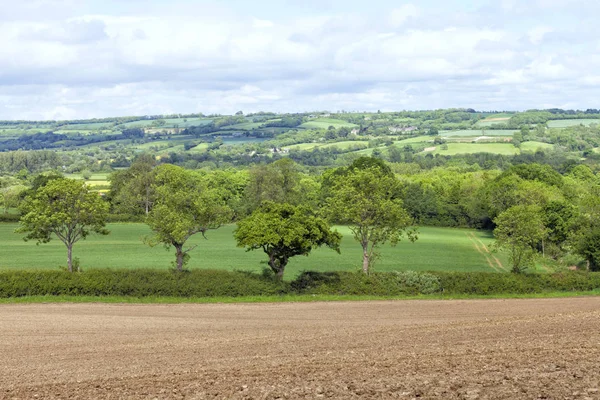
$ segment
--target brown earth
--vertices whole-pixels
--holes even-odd
[[[416,398],[469,399],[600,399],[600,297],[560,299],[432,301],[397,301],[207,305],[142,305],[62,304],[0,305],[0,399],[34,399],[49,398],[72,399],[276,399],[315,398],[359,399]]]

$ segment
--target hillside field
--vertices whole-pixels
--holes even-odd
[[[504,254],[488,254],[488,248],[493,239],[489,232],[465,229],[421,227],[418,241],[414,243],[403,241],[395,247],[386,245],[381,248],[381,258],[375,265],[375,271],[412,270],[422,271],[433,270],[458,271],[501,271],[510,269]],[[92,235],[74,246],[74,256],[80,259],[82,268],[169,268],[174,258],[174,250],[167,251],[161,246],[150,248],[142,242],[142,238],[151,232],[145,224],[121,223],[108,225],[111,235],[105,236]],[[188,245],[199,245],[191,253],[189,268],[196,268],[259,271],[267,265],[261,262],[267,259],[262,251],[247,252],[236,246],[232,235],[235,225],[230,225],[206,233],[207,239],[198,234],[188,241]],[[36,245],[34,241],[24,242],[21,234],[13,233],[18,224],[0,224],[0,252],[4,255],[0,263],[0,269],[54,269],[66,264],[66,249],[63,243],[55,239],[46,244]],[[297,256],[291,260],[286,270],[286,277],[291,279],[304,270],[324,271],[341,270],[359,270],[362,259],[361,247],[353,240],[347,227],[336,227],[344,235],[340,255],[326,248],[316,250],[308,257]]]

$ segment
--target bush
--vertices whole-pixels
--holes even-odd
[[[388,296],[405,295],[428,294],[440,291],[441,287],[437,277],[428,273],[420,273],[412,271],[394,272],[377,272],[366,275],[361,272],[329,272],[323,273],[308,271],[303,273],[290,284],[295,293],[306,294],[356,295],[377,295]]]
[[[79,273],[69,273],[61,271],[13,271],[0,273],[0,298],[42,295],[123,296],[143,297],[150,296],[199,297],[211,297],[224,296],[231,297],[282,294],[288,292],[288,285],[264,278],[257,274],[238,272],[203,270],[195,270],[184,273],[175,273],[163,270],[122,270],[97,269]]]
[[[3,222],[19,222],[20,218],[20,214],[4,213],[0,213],[0,223]]]
[[[456,273],[433,272],[431,273],[439,278],[443,293],[452,294],[472,294],[477,295],[500,294],[523,294],[540,293],[557,291],[561,292],[576,291],[588,291],[600,289],[600,273],[594,273],[569,271],[551,274],[513,274],[477,272],[467,273]]]
[[[183,272],[143,269],[129,270],[91,269],[80,273],[70,273],[62,271],[0,271],[0,298],[43,295],[98,296],[128,296],[137,297],[158,296],[181,297],[228,297],[300,294],[395,296],[442,293],[452,295],[462,295],[521,294],[550,292],[589,291],[600,289],[600,273],[571,271],[552,274],[519,274],[475,272],[471,273],[421,272],[408,271],[398,272],[377,272],[367,275],[360,272],[324,272],[305,271],[292,282],[280,282],[270,274],[239,271],[195,270]]]

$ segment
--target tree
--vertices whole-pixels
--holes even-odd
[[[355,238],[361,245],[363,252],[363,261],[362,266],[363,272],[368,273],[377,255],[376,249],[388,241],[395,246],[405,233],[411,242],[417,239],[416,231],[409,228],[413,222],[403,205],[400,195],[400,188],[399,183],[385,164],[379,166],[379,162],[358,159],[351,166],[329,176],[328,189],[329,193],[325,203],[331,219],[339,223],[348,225]],[[336,181],[331,180],[332,176],[336,176]]]
[[[15,185],[11,186],[0,188],[0,197],[4,211],[4,215],[8,213],[9,208],[16,207],[20,204],[21,196],[27,189],[27,187],[23,185]]]
[[[541,210],[539,206],[531,205],[516,205],[501,213],[494,221],[497,226],[494,232],[497,247],[509,250],[509,258],[512,264],[511,272],[516,273],[523,273],[528,267],[532,265],[535,258],[537,247],[546,235],[547,231],[543,223]]]
[[[341,236],[337,231],[331,231],[327,222],[322,218],[316,216],[306,207],[266,202],[246,218],[238,223],[234,235],[239,247],[246,247],[248,251],[261,249],[269,256],[268,265],[278,278],[282,279],[285,268],[290,258],[299,255],[307,255],[315,248],[325,245],[340,253],[339,247]]]
[[[153,184],[155,178],[153,170],[156,164],[154,157],[148,154],[139,155],[128,169],[117,171],[110,175],[109,180],[111,184],[111,190],[109,194],[110,199],[116,212],[136,215],[143,214],[148,215],[153,205],[155,196]]]
[[[185,261],[189,258],[188,253],[197,246],[193,246],[184,249],[187,239],[200,232],[205,238],[205,233],[211,229],[216,229],[225,223],[230,222],[233,213],[226,201],[228,195],[226,190],[218,186],[209,185],[209,181],[206,177],[191,171],[187,171],[182,168],[171,165],[162,165],[156,168],[156,180],[154,186],[156,194],[156,201],[146,220],[153,232],[152,236],[146,237],[146,243],[153,246],[162,242],[168,250],[172,245],[176,250],[176,269],[182,272]]]
[[[301,188],[300,183],[302,178],[299,165],[289,158],[283,158],[271,164],[267,165],[259,165],[250,169],[248,186],[247,184],[244,195],[248,214],[256,209],[265,201],[270,201],[278,203],[286,203],[297,205],[301,203],[305,193],[301,192]]]
[[[81,239],[85,239],[91,232],[105,235],[109,233],[105,228],[109,205],[96,193],[90,192],[85,183],[77,180],[62,178],[57,178],[49,181],[31,196],[27,197],[21,205],[20,210],[22,215],[17,232],[28,233],[24,240],[37,239],[37,244],[49,242],[54,234],[67,246],[67,260],[69,273],[73,271],[72,254],[73,245]]]
[[[595,221],[589,228],[582,232],[577,243],[576,244],[575,249],[578,254],[585,258],[591,271],[600,271],[600,225]]]

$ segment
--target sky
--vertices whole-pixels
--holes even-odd
[[[381,111],[416,110],[461,107],[482,110],[519,110],[556,107],[570,109],[600,108],[600,33],[599,25],[600,3],[596,0],[502,0],[490,1],[425,0],[410,2],[375,0],[232,1],[177,0],[0,0],[0,119],[55,120],[183,113],[232,114],[236,112]]]

